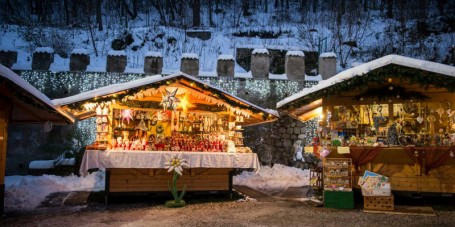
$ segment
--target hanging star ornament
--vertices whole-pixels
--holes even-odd
[[[129,121],[134,119],[133,116],[133,110],[129,109],[124,109],[126,110],[123,110],[121,114],[122,116],[122,123],[124,119],[125,120],[129,123],[128,124],[131,122]]]
[[[180,100],[176,98],[176,96],[178,89],[177,87],[173,92],[169,92],[166,88],[165,90],[166,92],[167,93],[162,95],[162,100],[160,104],[161,105],[162,105],[164,110],[166,111],[167,109],[174,110],[175,110],[178,105],[178,102],[179,104]]]

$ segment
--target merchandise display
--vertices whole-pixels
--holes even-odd
[[[345,158],[325,158],[323,161],[323,167],[324,191],[352,191],[352,173],[351,171],[352,167],[352,163],[351,159]]]

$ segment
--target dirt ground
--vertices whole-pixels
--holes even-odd
[[[436,216],[426,216],[364,213],[360,206],[353,210],[344,210],[315,207],[307,202],[283,200],[279,199],[266,199],[239,201],[242,197],[236,195],[233,199],[223,196],[188,196],[187,201],[188,205],[183,208],[167,208],[163,206],[165,198],[124,197],[111,199],[106,207],[102,202],[102,196],[91,198],[86,205],[82,206],[43,207],[29,213],[9,213],[0,222],[0,226],[63,226],[67,227],[74,226],[167,226],[322,226],[432,226],[454,226],[455,220],[455,209],[448,207],[435,209]]]

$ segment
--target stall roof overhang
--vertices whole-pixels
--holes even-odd
[[[74,123],[75,119],[64,111],[52,103],[50,99],[15,73],[6,67],[0,64],[0,98],[12,103],[12,111],[10,117],[10,123],[40,123],[50,121],[55,124],[65,124]]]
[[[114,84],[78,94],[70,97],[52,100],[53,104],[60,107],[66,107],[73,105],[81,104],[86,102],[100,100],[100,98],[108,99],[109,97],[113,97],[127,91],[138,91],[144,88],[159,86],[157,88],[169,85],[172,86],[175,82],[180,83],[186,80],[186,85],[193,83],[199,85],[194,88],[190,86],[186,86],[186,88],[195,90],[199,89],[207,91],[215,91],[225,98],[231,101],[236,105],[250,108],[261,115],[268,115],[268,118],[264,119],[257,119],[251,122],[251,120],[243,125],[246,126],[269,122],[278,119],[278,114],[276,110],[265,109],[226,92],[216,87],[194,77],[181,72],[167,76],[156,75],[124,83]],[[76,116],[76,118],[81,119],[93,116],[93,114],[86,114],[86,115]],[[221,98],[216,96],[212,96],[212,98]]]
[[[455,67],[438,63],[422,60],[396,55],[388,55],[383,57],[344,71],[326,80],[321,81],[316,85],[310,88],[304,89],[300,92],[286,98],[277,103],[277,109],[286,112],[295,111],[303,108],[301,115],[322,105],[322,102],[313,103],[316,101],[329,96],[329,90],[335,86],[353,79],[357,77],[373,76],[368,74],[375,70],[387,67],[387,66],[396,65],[405,68],[410,68],[446,76],[453,82],[455,79]],[[305,107],[308,105],[314,105],[311,107]],[[449,82],[445,81],[443,82],[446,84]]]

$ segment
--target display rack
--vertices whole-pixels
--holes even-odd
[[[349,158],[327,158],[323,160],[323,168],[324,190],[327,191],[352,191],[352,171],[351,173],[352,165],[352,160]]]

